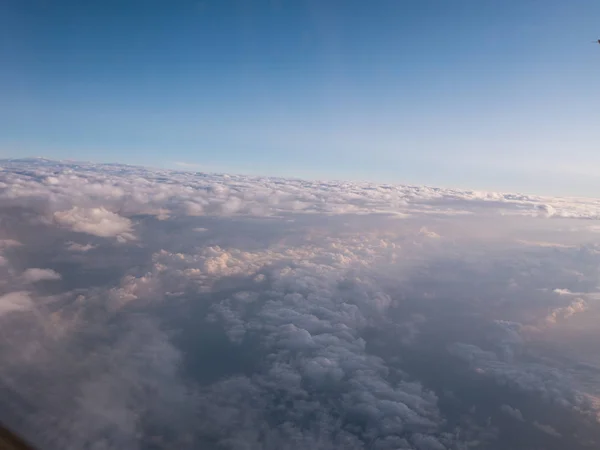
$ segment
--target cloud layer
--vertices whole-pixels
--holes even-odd
[[[44,449],[333,449],[424,450],[597,448],[600,442],[597,340],[600,252],[596,231],[600,202],[592,199],[564,199],[419,187],[277,179],[151,170],[136,167],[30,160],[2,161],[0,175],[0,335],[2,419]]]

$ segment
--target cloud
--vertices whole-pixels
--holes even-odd
[[[537,429],[553,437],[554,437],[558,438],[563,436],[551,426],[550,425],[542,424],[536,421],[533,424]]]
[[[97,247],[91,244],[81,244],[74,242],[69,242],[68,244],[67,242],[67,247],[70,251],[77,252],[86,252],[95,248]]]
[[[33,303],[31,298],[27,292],[21,291],[13,292],[0,296],[0,316],[3,316],[7,314],[12,312],[23,311],[27,311],[33,307]]]
[[[422,186],[380,185],[369,183],[326,182],[220,174],[201,174],[161,170],[152,170],[131,166],[57,162],[46,160],[12,160],[1,163],[5,169],[1,174],[4,185],[0,198],[5,205],[29,205],[47,213],[57,212],[71,225],[70,216],[86,216],[75,220],[79,223],[99,220],[86,218],[91,215],[103,216],[107,213],[95,210],[102,208],[123,218],[136,214],[149,214],[164,218],[171,214],[188,213],[193,216],[223,214],[271,216],[282,213],[385,214],[407,217],[413,214],[461,215],[468,213],[547,218],[573,218],[600,219],[600,202],[593,199],[565,198],[552,198],[515,194],[434,188]],[[110,236],[117,232],[93,226],[91,235]],[[74,207],[90,210],[69,212]],[[127,228],[122,219],[119,226]],[[106,218],[111,221],[119,220],[113,217]]]
[[[587,303],[581,298],[577,298],[567,306],[563,307],[557,308],[550,312],[546,318],[546,322],[553,324],[560,320],[565,320],[574,315],[575,314],[586,311],[587,307]]]
[[[132,225],[131,221],[103,208],[93,208],[83,209],[78,207],[74,207],[66,211],[59,211],[54,213],[54,218],[59,225],[70,227],[73,231],[85,233],[101,237],[120,237],[124,239],[135,239],[131,233],[132,229]]]
[[[556,214],[556,210],[552,205],[546,204],[539,204],[541,205],[537,205],[538,212],[539,210],[542,215],[543,215],[547,217],[551,217],[555,215]]]
[[[53,270],[49,269],[30,268],[24,271],[22,275],[22,279],[26,282],[30,283],[34,283],[40,281],[60,280],[62,276]]]
[[[440,238],[440,235],[434,232],[429,230],[425,227],[422,227],[420,230],[420,234],[426,237],[436,239]]]
[[[585,449],[589,442],[600,442],[598,404],[593,401],[599,372],[596,355],[600,250],[593,233],[574,219],[599,217],[600,203],[592,199],[566,199],[414,186],[318,181],[151,170],[131,166],[16,160],[0,162],[0,252],[5,264],[0,265],[0,374],[2,419],[48,450],[88,448],[273,449],[434,450],[562,448]]]
[[[21,243],[13,239],[0,239],[0,249],[6,249],[11,248],[18,247],[22,245]]]
[[[501,411],[511,417],[519,421],[523,422],[524,420],[523,416],[520,410],[512,407],[509,405],[503,404],[500,408]]]

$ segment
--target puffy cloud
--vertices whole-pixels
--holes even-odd
[[[54,213],[54,218],[59,225],[70,227],[73,231],[80,232],[102,237],[121,237],[124,239],[135,239],[131,233],[132,229],[132,225],[131,221],[103,208],[89,208],[85,209],[78,207],[73,207],[72,209],[64,211],[59,211]]]
[[[50,449],[117,448],[289,449],[464,450],[471,448],[528,450],[532,447],[585,449],[589,442],[600,442],[597,397],[599,368],[596,355],[600,250],[589,223],[573,219],[599,217],[600,202],[592,199],[568,199],[372,183],[324,182],[155,170],[127,166],[19,160],[3,162],[0,174],[0,252],[6,263],[0,266],[0,379],[4,408],[0,419],[21,431],[41,447]],[[60,277],[60,283],[35,283]]]
[[[563,320],[567,319],[577,313],[584,312],[587,308],[587,304],[582,298],[576,299],[568,305],[564,307],[557,308],[552,311],[548,315],[545,320],[549,323],[554,324],[559,320]]]
[[[420,230],[420,234],[426,237],[436,239],[440,238],[440,235],[434,232],[429,230],[425,227],[422,227]]]
[[[372,183],[322,182],[274,178],[192,173],[161,170],[151,170],[132,166],[83,163],[72,164],[45,160],[12,160],[2,162],[0,200],[7,205],[28,205],[45,212],[60,212],[63,217],[67,210],[74,207],[93,209],[103,208],[122,217],[146,213],[166,220],[171,213],[184,213],[192,216],[213,215],[275,215],[283,213],[328,214],[368,213],[391,214],[401,217],[408,217],[413,214],[496,214],[538,217],[600,219],[600,202],[594,199],[566,198],[551,198],[529,195],[433,188],[421,186],[379,185]],[[90,233],[102,236],[114,236],[104,227],[91,227],[97,231]],[[105,215],[97,211],[82,214]]]
[[[33,307],[33,303],[31,298],[27,292],[21,291],[13,292],[0,296],[0,316],[3,316],[7,314],[12,312],[23,311],[27,311]]]
[[[34,283],[40,281],[59,280],[61,279],[61,275],[53,270],[49,269],[30,268],[24,271],[22,275],[23,280],[30,283]]]
[[[541,205],[537,205],[537,209],[539,210],[541,214],[547,217],[551,217],[556,214],[556,210],[552,205],[548,204],[539,204]]]

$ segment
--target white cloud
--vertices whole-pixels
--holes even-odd
[[[21,311],[25,311],[29,310],[33,307],[33,303],[28,293],[23,291],[19,291],[17,292],[13,292],[0,296],[0,316],[4,315],[11,312]]]
[[[86,252],[95,248],[97,247],[91,244],[81,244],[73,242],[68,242],[67,245],[68,250],[75,252]]]
[[[415,214],[461,215],[466,213],[553,218],[600,218],[600,201],[593,199],[571,198],[554,198],[517,194],[433,188],[423,186],[379,185],[372,183],[306,181],[302,180],[234,175],[202,174],[147,169],[139,167],[82,163],[75,165],[49,161],[16,161],[4,164],[6,170],[0,173],[0,180],[6,186],[0,195],[0,202],[6,205],[29,205],[42,211],[63,213],[74,207],[91,209],[104,208],[110,212],[118,211],[121,217],[137,214],[149,214],[165,219],[171,214],[184,212],[193,215],[263,215],[270,216],[282,213],[308,214],[323,213],[339,214],[356,213],[387,214],[406,217]],[[35,173],[35,177],[22,176],[17,173],[29,170]],[[105,236],[107,230],[90,233]]]
[[[588,307],[587,303],[581,298],[577,298],[567,306],[554,309],[548,315],[545,320],[551,324],[557,323],[558,321],[565,320],[577,313],[584,312]]]
[[[31,268],[23,271],[22,277],[24,281],[30,283],[34,283],[40,281],[59,280],[61,279],[61,275],[53,270],[49,269]]]
[[[134,239],[131,220],[114,213],[102,207],[96,208],[87,208],[73,207],[72,209],[64,211],[59,211],[54,213],[54,218],[59,225],[70,227],[73,231],[80,232],[102,237],[122,237],[125,239]]]
[[[423,236],[428,237],[434,239],[439,239],[440,237],[440,235],[435,232],[429,230],[425,227],[422,227],[419,233]]]

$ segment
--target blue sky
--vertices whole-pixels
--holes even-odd
[[[456,0],[334,1],[322,0],[220,1],[114,0],[94,1],[4,0],[0,6],[0,157],[38,156],[128,163],[162,167],[317,178],[339,178],[557,194],[600,195],[600,46],[591,42],[600,37],[600,3],[596,0]]]

